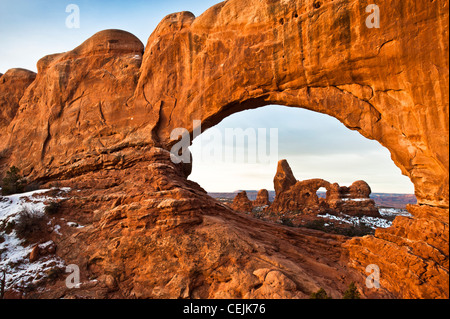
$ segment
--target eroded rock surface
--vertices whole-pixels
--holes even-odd
[[[232,207],[234,211],[246,213],[252,211],[253,205],[252,201],[250,201],[245,190],[237,194],[233,201]]]
[[[0,145],[5,145],[9,137],[8,127],[16,115],[19,108],[19,102],[28,87],[36,78],[36,73],[22,69],[9,69],[4,75],[0,73]]]
[[[18,166],[30,183],[45,185],[65,185],[77,190],[63,212],[74,215],[85,228],[65,230],[61,238],[55,238],[59,255],[69,263],[79,263],[85,280],[96,276],[104,281],[100,290],[91,282],[79,294],[89,297],[305,297],[322,286],[337,297],[353,279],[364,289],[366,264],[379,264],[383,275],[381,296],[414,297],[448,297],[448,277],[449,125],[448,0],[408,1],[382,0],[377,2],[383,15],[381,29],[366,27],[366,5],[356,0],[292,1],[229,0],[214,6],[197,18],[191,13],[183,12],[167,16],[150,36],[145,48],[131,33],[115,30],[102,31],[72,51],[45,57],[39,61],[37,77],[28,72],[22,83],[8,81],[8,72],[0,77],[0,176],[12,165]],[[239,216],[211,199],[198,185],[187,181],[190,164],[172,164],[168,152],[175,141],[170,138],[173,128],[185,127],[192,132],[194,120],[200,120],[204,129],[211,127],[232,113],[269,104],[301,107],[330,115],[370,139],[375,139],[390,150],[394,162],[415,184],[418,205],[409,208],[415,217],[397,219],[394,227],[343,245],[347,238],[306,231],[294,231]],[[57,297],[72,293],[60,288],[39,295]],[[293,185],[290,180],[278,190]],[[365,193],[359,187],[349,192]]]
[[[252,203],[253,207],[267,207],[271,204],[269,198],[269,194],[268,190],[264,189],[263,189],[259,191],[258,190],[257,198]]]

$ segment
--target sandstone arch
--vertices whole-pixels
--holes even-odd
[[[187,12],[168,15],[150,36],[146,48],[131,34],[116,29],[101,32],[70,53],[45,57],[39,62],[37,78],[18,93],[19,108],[13,119],[8,119],[8,137],[0,140],[0,166],[2,174],[11,165],[19,163],[28,179],[43,184],[57,180],[72,186],[89,187],[99,183],[82,176],[101,176],[102,183],[112,188],[128,179],[123,170],[134,169],[153,182],[148,196],[172,198],[178,210],[189,211],[186,204],[193,191],[198,207],[217,209],[198,188],[185,180],[186,171],[169,162],[167,152],[171,146],[170,133],[177,126],[193,130],[193,120],[201,120],[204,128],[211,127],[233,112],[273,104],[305,108],[334,116],[347,126],[368,138],[377,140],[391,151],[393,160],[414,183],[419,205],[409,208],[415,219],[398,218],[392,229],[377,232],[376,236],[347,242],[350,264],[364,272],[366,264],[377,263],[385,269],[382,283],[390,292],[407,297],[448,297],[448,240],[449,163],[448,136],[449,132],[448,1],[405,1],[381,0],[377,2],[383,13],[380,30],[365,27],[365,3],[356,0],[324,1],[317,7],[314,1],[229,0],[211,8],[198,18]],[[176,209],[165,202],[152,208],[165,213]],[[199,219],[191,213],[173,219],[197,223]],[[0,83],[0,92],[10,92],[15,83]],[[132,192],[132,198],[142,198],[142,194]],[[10,109],[13,102],[5,102]]]
[[[446,185],[448,157],[444,145],[448,144],[441,132],[447,132],[448,124],[438,113],[448,114],[448,96],[445,90],[432,88],[436,80],[444,86],[449,73],[444,71],[448,62],[443,54],[429,48],[430,35],[424,29],[414,37],[418,53],[407,52],[406,43],[413,35],[394,36],[414,23],[415,14],[421,7],[436,19],[434,27],[442,31],[445,3],[421,4],[413,5],[388,2],[378,4],[389,8],[385,18],[386,24],[379,30],[367,29],[364,24],[364,6],[353,3],[344,6],[339,2],[324,2],[319,10],[311,10],[312,3],[299,4],[294,1],[281,3],[242,1],[228,1],[212,8],[196,19],[188,13],[171,15],[162,21],[147,43],[146,57],[154,62],[143,64],[141,77],[135,96],[143,104],[142,95],[151,96],[150,105],[161,104],[158,134],[163,144],[167,144],[169,134],[174,127],[192,128],[192,119],[201,119],[205,128],[213,125],[228,115],[240,110],[272,104],[302,107],[334,116],[351,129],[356,129],[367,138],[376,139],[391,151],[394,162],[413,180],[421,203],[440,205],[448,201],[448,193],[442,186]],[[160,86],[159,76],[150,70],[158,62],[174,80]],[[391,116],[407,109],[413,110],[420,105],[422,116],[436,119],[435,123],[428,123],[412,112],[403,119]],[[415,141],[419,131],[425,131],[437,138]],[[181,29],[176,34],[159,31],[168,29],[179,24]],[[415,86],[425,88],[424,95],[418,96]],[[437,78],[433,79],[429,71],[436,68]],[[304,10],[304,14],[294,19],[294,13]],[[418,79],[414,72],[421,72],[425,75]],[[235,17],[229,12],[246,12]],[[404,27],[398,28],[396,23],[388,21],[399,21]],[[429,68],[419,62],[427,59]],[[443,42],[436,32],[436,43]],[[429,164],[430,170],[424,169],[423,163]],[[340,45],[339,38],[347,39]],[[249,7],[258,8],[254,10],[244,10]],[[431,178],[438,172],[439,177]],[[435,101],[431,106],[427,101]],[[283,18],[284,24],[278,23]],[[173,49],[169,54],[168,47]]]
[[[446,37],[448,1],[406,3],[393,1],[383,1],[376,4],[385,9],[382,29],[365,28],[365,5],[359,2],[324,1],[319,8],[313,7],[313,1],[292,1],[262,2],[250,1],[228,1],[215,6],[196,19],[188,13],[181,13],[167,17],[148,41],[146,57],[160,64],[173,76],[169,86],[156,87],[151,83],[159,83],[158,76],[150,70],[152,64],[143,65],[142,72],[150,76],[140,78],[135,96],[137,103],[159,105],[159,120],[155,130],[162,145],[169,145],[169,132],[176,127],[192,128],[191,120],[200,119],[205,128],[212,126],[228,115],[241,110],[274,104],[305,108],[334,116],[351,129],[357,130],[367,138],[375,139],[390,150],[393,160],[414,183],[419,204],[430,208],[410,208],[418,218],[412,223],[399,219],[390,234],[378,234],[376,239],[364,240],[356,245],[371,245],[373,250],[383,247],[386,240],[395,246],[392,253],[403,255],[401,249],[406,243],[398,237],[413,239],[413,249],[420,257],[404,256],[412,263],[421,262],[428,253],[437,254],[433,260],[441,266],[434,267],[433,271],[448,287],[448,264],[442,262],[448,254],[448,237],[445,233],[448,226],[448,67],[448,41]],[[443,245],[430,245],[427,253],[419,253],[419,242],[425,237],[406,235],[416,228],[426,228],[429,222],[438,228]],[[353,246],[352,257],[383,263],[377,252],[368,254]],[[178,32],[168,35],[157,31],[169,29],[173,25],[177,26]],[[153,94],[154,100],[144,100],[138,96]],[[414,271],[406,270],[404,275],[409,278],[415,277]],[[426,12],[427,18],[421,19],[416,12]],[[431,293],[428,288],[424,288],[422,296]],[[412,40],[415,45],[412,51],[409,44]],[[175,62],[176,71],[168,62]],[[356,263],[355,267],[364,268],[362,264]],[[168,54],[167,47],[175,49]]]
[[[313,1],[249,1],[228,1],[214,6],[197,19],[188,13],[179,13],[165,18],[147,42],[146,62],[141,69],[142,74],[135,93],[135,103],[143,105],[159,105],[159,118],[154,130],[161,144],[166,147],[170,144],[169,133],[176,127],[192,128],[192,120],[201,120],[204,128],[211,127],[230,114],[246,109],[275,104],[305,108],[334,116],[351,129],[357,130],[366,137],[377,140],[391,151],[393,161],[414,183],[419,203],[435,207],[423,209],[424,214],[418,214],[419,207],[414,209],[417,219],[402,231],[404,221],[399,219],[391,234],[361,243],[372,245],[372,250],[380,249],[386,239],[396,247],[391,251],[403,256],[401,249],[405,242],[393,238],[399,236],[414,237],[406,234],[430,222],[438,228],[443,245],[431,245],[430,250],[440,256],[431,261],[441,264],[431,271],[442,279],[448,288],[448,264],[440,262],[448,255],[448,236],[444,234],[448,224],[448,50],[448,42],[446,38],[448,1],[414,2],[380,1],[379,7],[384,8],[382,29],[365,28],[365,4],[355,1],[324,1],[319,8],[313,7]],[[151,70],[153,65],[161,65],[170,79],[169,83],[160,80],[160,76]],[[361,249],[353,248],[354,257],[368,256]],[[375,251],[367,260],[382,262]],[[414,271],[406,270],[405,277],[414,277]],[[422,296],[432,293],[424,287]],[[433,210],[435,219],[424,211]],[[423,20],[417,12],[427,12]],[[418,261],[428,254],[418,253]],[[424,237],[418,236],[413,241],[418,243]],[[414,41],[415,49],[411,50],[410,41]],[[407,256],[411,263],[416,258]]]

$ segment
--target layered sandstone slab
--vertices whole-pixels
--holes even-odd
[[[361,282],[365,279],[357,272],[347,268],[346,263],[341,260],[343,254],[342,245],[348,238],[312,230],[297,230],[265,222],[240,214],[206,196],[206,192],[196,184],[182,177],[182,166],[174,166],[170,159],[170,153],[163,149],[153,147],[144,150],[146,160],[118,170],[101,170],[58,182],[62,186],[74,187],[69,200],[63,202],[61,211],[55,217],[75,222],[84,227],[77,229],[62,225],[61,235],[55,235],[54,240],[58,247],[58,253],[67,263],[79,265],[83,284],[80,289],[67,289],[62,279],[42,292],[30,293],[27,297],[54,298],[305,298],[325,286],[328,293],[335,298],[340,298],[351,281]],[[393,296],[385,290],[374,293],[361,285],[362,295],[384,298]]]
[[[448,296],[449,278],[448,274],[449,264],[449,244],[448,210],[416,205],[409,205],[408,210],[413,214],[414,218],[398,217],[394,220],[393,226],[387,229],[377,229],[375,235],[350,240],[345,245],[348,249],[351,265],[363,272],[369,263],[378,265],[382,271],[380,284],[390,291],[395,292],[405,298],[421,298],[430,299]]]

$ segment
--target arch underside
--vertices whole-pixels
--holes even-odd
[[[201,127],[203,131],[216,125],[230,115],[246,110],[254,109],[270,105],[280,105],[305,109],[331,116],[337,119],[349,129],[357,131],[366,138],[377,141],[389,150],[393,161],[401,170],[404,175],[410,178],[416,188],[416,193],[420,203],[428,203],[429,191],[425,194],[422,193],[423,184],[417,190],[417,184],[423,182],[423,176],[416,177],[417,171],[424,167],[411,165],[413,158],[404,158],[406,150],[409,154],[414,146],[407,140],[401,130],[384,123],[382,114],[368,101],[345,89],[341,87],[329,86],[331,87],[308,87],[297,89],[290,89],[286,91],[269,92],[245,98],[241,101],[237,101],[218,107],[216,113],[194,111],[188,118],[201,121]],[[444,179],[440,181],[435,181],[425,187],[432,187],[435,196],[443,198],[437,202],[437,207],[445,207],[446,190],[440,186],[446,184],[445,169],[442,164],[430,159],[429,169],[439,173]],[[180,127],[191,128],[191,139],[194,128],[192,124],[185,121]],[[167,133],[167,128],[160,129],[157,134],[164,137]],[[416,149],[414,156],[421,151]]]

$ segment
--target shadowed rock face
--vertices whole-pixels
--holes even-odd
[[[77,234],[66,234],[56,241],[72,249],[62,249],[60,255],[68,261],[84,263],[92,274],[108,271],[117,277],[120,296],[158,297],[169,296],[231,297],[256,296],[304,297],[317,288],[326,287],[337,297],[347,284],[335,281],[336,276],[359,276],[363,287],[365,268],[369,263],[381,266],[381,285],[394,295],[406,297],[448,297],[448,131],[448,65],[448,1],[405,1],[381,0],[376,3],[382,10],[382,24],[380,30],[365,27],[365,4],[355,0],[324,1],[318,6],[311,1],[228,0],[211,8],[198,18],[187,12],[168,15],[150,36],[145,50],[137,38],[125,31],[109,30],[100,32],[71,52],[48,56],[39,61],[36,79],[26,76],[23,83],[6,81],[8,72],[0,78],[0,166],[1,175],[12,165],[19,166],[30,181],[47,186],[55,183],[88,190],[67,203],[73,210],[83,206],[83,218],[91,225]],[[315,233],[296,233],[294,241],[281,226],[271,226],[246,220],[211,200],[199,186],[186,180],[190,165],[175,165],[169,159],[168,151],[175,142],[169,136],[174,128],[183,127],[193,132],[193,120],[200,120],[206,130],[232,113],[269,104],[277,104],[304,108],[334,116],[349,128],[378,141],[390,150],[394,162],[414,182],[419,205],[409,207],[415,218],[398,218],[390,229],[377,231],[376,235],[352,240],[344,245],[347,262],[338,266],[344,239],[333,236],[334,244],[327,244]],[[286,270],[278,277],[291,284],[272,287],[255,274],[273,267]],[[302,258],[291,252],[307,242],[316,256],[302,249]],[[334,270],[317,268],[317,255],[324,265],[336,264]],[[366,192],[360,185],[350,192]],[[73,247],[83,239],[83,249]],[[132,262],[123,264],[124,258],[132,258]],[[234,242],[235,251],[227,244]]]

